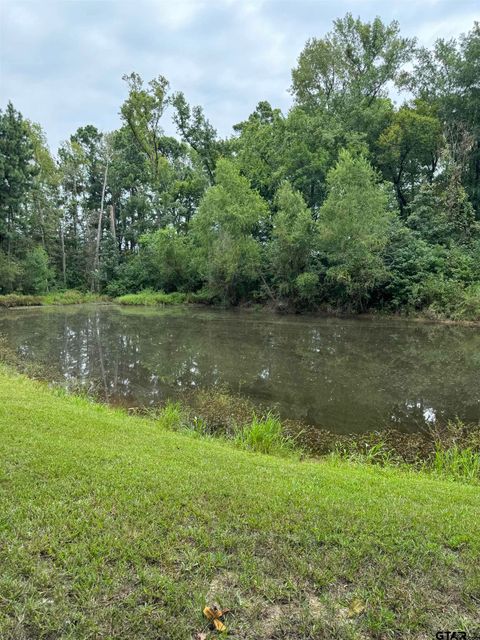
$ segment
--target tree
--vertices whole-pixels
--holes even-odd
[[[367,153],[368,149],[363,140],[363,135],[346,129],[332,114],[319,111],[311,112],[299,107],[293,108],[286,117],[277,109],[273,109],[266,101],[258,105],[247,121],[238,124],[234,128],[241,134],[232,143],[234,154],[242,173],[268,202],[273,205],[275,194],[284,179],[300,192],[315,216],[325,197],[325,182],[327,173],[336,163],[340,149],[346,147],[356,151]]]
[[[27,195],[31,188],[35,171],[33,149],[27,123],[19,112],[15,110],[11,102],[9,102],[5,111],[0,111],[0,247],[3,246],[10,257],[12,246],[16,236],[25,225],[26,219],[21,214],[26,212],[24,207]]]
[[[392,214],[388,206],[388,196],[384,186],[380,183],[373,169],[366,159],[362,157],[355,158],[347,151],[343,151],[335,168],[331,170],[327,177],[328,191],[327,199],[321,208],[319,221],[320,237],[319,243],[326,265],[326,284],[330,291],[331,299],[356,309],[363,309],[375,287],[385,280],[386,271],[383,261],[383,255],[388,239],[392,218]]]
[[[292,300],[302,297],[308,284],[305,278],[305,273],[313,273],[315,253],[317,241],[317,231],[313,218],[302,197],[298,191],[294,191],[289,183],[284,182],[279,189],[276,196],[276,203],[278,210],[273,219],[272,238],[267,250],[269,275],[275,292],[280,297]],[[312,291],[311,302],[315,299],[315,292]]]
[[[268,215],[268,207],[259,194],[252,190],[247,179],[241,176],[238,169],[232,161],[220,159],[217,164],[215,176],[216,184],[207,190],[200,204],[199,209],[192,222],[192,232],[196,248],[196,260],[200,274],[212,293],[223,301],[232,303],[252,293],[252,289],[258,281],[261,261],[261,247],[256,237]]]
[[[460,181],[458,168],[452,167],[447,169],[446,174],[439,184],[434,185],[427,183],[422,186],[408,208],[407,225],[418,233],[428,244],[437,244],[449,247],[453,244],[470,245],[478,236],[480,230],[479,225],[475,220],[475,214],[466,192]]]
[[[472,29],[457,40],[438,39],[432,49],[418,48],[412,72],[403,74],[402,84],[414,92],[415,96],[435,107],[444,126],[444,131],[453,161],[461,168],[463,182],[478,217],[480,213],[480,119],[478,78],[480,77],[480,22],[475,22]]]
[[[136,72],[122,77],[128,83],[129,94],[121,108],[121,117],[125,124],[129,127],[136,142],[146,157],[155,180],[159,178],[161,171],[165,168],[166,160],[161,149],[161,139],[164,134],[160,122],[169,103],[168,92],[169,84],[166,78],[160,75],[148,83],[148,89],[144,88],[143,79]]]
[[[140,243],[139,266],[144,271],[143,280],[144,284],[158,290],[169,292],[179,290],[191,291],[195,286],[196,279],[192,259],[192,251],[187,237],[178,233],[175,228],[171,226],[141,237]]]
[[[173,119],[178,131],[182,138],[198,155],[202,162],[211,183],[214,181],[214,169],[221,150],[220,144],[217,139],[217,133],[215,129],[205,117],[202,108],[198,106],[191,107],[187,102],[183,93],[179,92],[172,97],[172,104],[175,110]]]
[[[414,42],[400,36],[398,22],[394,21],[387,26],[377,17],[370,23],[363,23],[348,12],[345,17],[334,21],[334,29],[321,39],[313,38],[308,41],[298,60],[297,66],[292,72],[292,85],[291,90],[297,103],[312,108],[322,107],[326,109],[341,110],[347,103],[352,106],[356,101],[368,106],[377,98],[385,95],[388,82],[397,80],[403,65],[410,59]]]
[[[48,254],[42,247],[37,247],[28,253],[22,265],[23,269],[22,286],[24,293],[31,294],[44,294],[48,291],[54,277],[54,272],[50,266]]]
[[[390,123],[379,137],[376,158],[385,178],[391,181],[394,185],[401,214],[403,215],[408,202],[414,197],[422,181],[426,179],[432,182],[439,160],[441,147],[443,143],[442,128],[441,123],[425,103],[418,102],[414,107],[404,105],[396,112],[392,114]]]

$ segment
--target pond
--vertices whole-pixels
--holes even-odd
[[[456,417],[468,422],[480,422],[480,330],[475,327],[420,323],[394,319],[343,319],[312,316],[279,316],[260,311],[226,311],[189,307],[152,309],[122,308],[112,305],[88,305],[76,307],[51,307],[0,311],[0,335],[26,359],[47,367],[49,378],[67,385],[77,384],[96,388],[107,401],[129,407],[157,406],[185,390],[218,388],[241,394],[261,407],[275,410],[281,416],[342,433],[394,427],[411,432]]]

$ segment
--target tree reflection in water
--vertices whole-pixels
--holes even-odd
[[[411,431],[457,416],[466,421],[480,421],[480,332],[476,328],[385,319],[345,319],[316,317],[276,316],[261,312],[223,311],[197,308],[125,309],[112,306],[77,307],[11,310],[0,313],[0,334],[27,359],[48,365],[52,377],[71,384],[74,380],[87,387],[95,384],[107,400],[129,406],[153,406],[175,396],[184,389],[222,387],[276,410],[285,418],[292,418],[340,432],[363,431],[391,426]]]

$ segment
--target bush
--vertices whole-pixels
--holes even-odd
[[[73,289],[65,291],[55,292],[42,296],[42,303],[46,305],[60,305],[79,304],[91,302],[97,302],[102,300],[106,300],[106,298],[93,293],[85,292],[81,292]]]
[[[466,288],[463,293],[463,297],[459,305],[457,316],[459,319],[472,320],[480,320],[480,284],[475,284]]]
[[[0,306],[9,308],[13,307],[30,306],[55,305],[67,305],[103,301],[107,299],[96,294],[88,293],[84,293],[74,290],[68,290],[63,292],[56,292],[45,295],[27,295],[14,293],[2,296],[0,296]]]

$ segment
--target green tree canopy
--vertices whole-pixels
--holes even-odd
[[[268,207],[258,193],[251,189],[248,180],[241,175],[233,162],[225,159],[220,159],[217,164],[215,176],[216,184],[207,190],[200,204],[199,209],[192,223],[192,231],[196,247],[196,258],[200,274],[212,292],[224,301],[233,302],[248,294],[258,280],[261,260],[261,250],[258,235],[268,215]]]
[[[383,257],[392,221],[392,214],[388,206],[388,197],[384,185],[379,182],[375,172],[367,160],[362,157],[355,158],[347,151],[343,151],[336,166],[328,175],[328,196],[320,211],[319,227],[320,231],[320,247],[326,263],[326,283],[330,290],[330,294],[347,305],[360,309],[365,306],[374,288],[385,279],[386,273]]]

